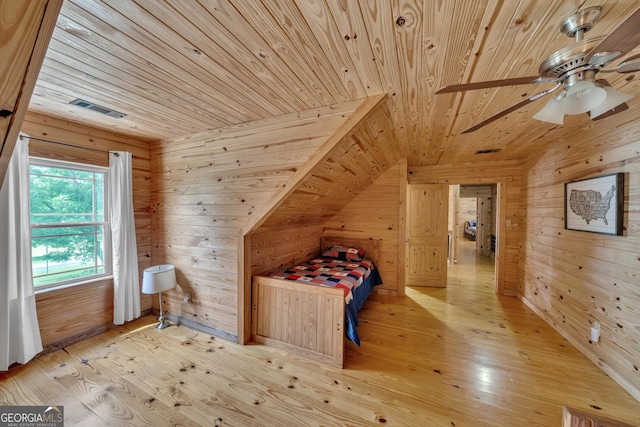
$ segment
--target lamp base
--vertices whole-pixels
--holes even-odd
[[[161,330],[171,325],[170,324],[168,321],[164,320],[161,320],[155,327],[155,329],[160,330]]]
[[[164,329],[170,325],[169,321],[165,320],[164,310],[163,309],[162,292],[159,292],[159,305],[160,311],[158,319],[159,323],[156,325],[155,329],[160,330]]]

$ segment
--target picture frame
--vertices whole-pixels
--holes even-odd
[[[565,229],[583,231],[613,235],[623,235],[624,193],[624,172],[607,175],[565,183]]]

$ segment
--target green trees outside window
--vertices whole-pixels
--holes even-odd
[[[106,169],[83,166],[61,162],[32,159],[30,167],[30,214],[34,286],[40,288],[82,280],[98,275],[104,275],[110,273],[108,267],[110,259],[108,248],[109,225],[107,221],[106,190]]]

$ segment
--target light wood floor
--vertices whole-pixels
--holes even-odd
[[[491,263],[468,264],[476,258],[467,244],[459,264],[450,267],[450,286],[446,289],[412,288],[405,298],[373,296],[360,313],[361,349],[348,342],[345,370],[335,369],[294,357],[278,350],[258,345],[242,346],[174,325],[163,332],[153,329],[154,318],[148,317],[41,358],[0,376],[0,405],[64,405],[66,426],[300,426],[304,425],[471,426],[560,426],[563,404],[640,425],[640,403],[636,401],[516,299],[494,295]]]

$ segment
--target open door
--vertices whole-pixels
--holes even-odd
[[[448,208],[449,184],[412,184],[408,186],[407,209],[407,271],[407,286],[417,286],[446,287],[447,283],[448,225]]]

